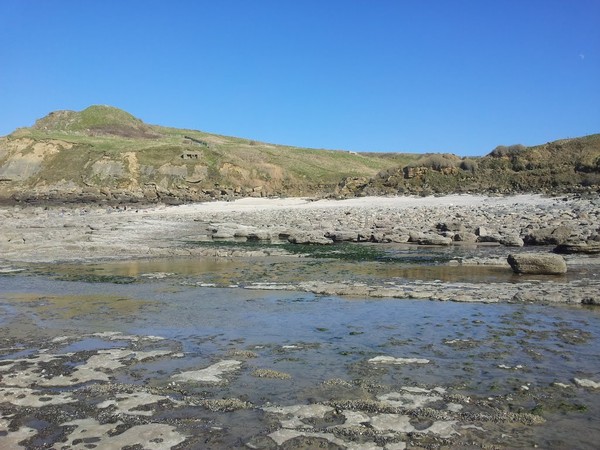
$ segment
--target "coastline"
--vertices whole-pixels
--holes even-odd
[[[265,259],[311,257],[286,251],[281,243],[295,241],[313,250],[332,243],[345,243],[382,248],[470,248],[470,253],[443,263],[451,267],[488,266],[510,273],[505,257],[514,252],[551,252],[554,229],[562,232],[560,239],[583,243],[596,241],[600,219],[600,201],[596,198],[581,198],[577,196],[546,197],[539,195],[522,195],[499,197],[467,195],[452,195],[439,197],[366,197],[343,200],[313,200],[306,198],[247,198],[229,202],[215,202],[168,206],[101,208],[90,206],[66,207],[13,207],[0,209],[0,269],[6,272],[18,267],[40,264],[83,264],[137,260],[154,260],[179,258],[224,260],[237,259],[248,264]],[[292,282],[272,280],[230,280],[227,286],[235,285],[245,289],[294,290],[326,295],[361,296],[371,298],[414,298],[471,302],[518,302],[596,304],[595,295],[600,285],[600,254],[564,256],[571,276],[514,277],[499,282],[438,280],[434,279],[379,278],[354,280],[350,277],[323,279],[307,278]],[[538,243],[524,243],[534,234],[549,240]],[[252,246],[240,245],[246,242],[255,242]]]

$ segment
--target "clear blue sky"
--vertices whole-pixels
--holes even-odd
[[[453,152],[462,155],[483,155],[499,144],[533,144],[600,132],[600,0],[195,0],[0,0],[0,136],[58,109],[80,110],[94,103],[119,107],[149,123],[194,129],[288,145],[361,151]]]

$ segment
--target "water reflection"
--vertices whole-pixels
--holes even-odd
[[[52,273],[65,276],[73,280],[99,277],[99,280],[110,281],[110,277],[126,277],[136,280],[169,276],[182,279],[195,278],[202,282],[214,283],[220,286],[239,285],[257,282],[286,283],[296,283],[306,281],[317,281],[340,282],[351,280],[355,282],[378,285],[390,281],[434,281],[476,283],[489,283],[502,282],[515,283],[534,280],[547,281],[549,277],[539,276],[520,276],[513,274],[509,267],[488,265],[432,264],[422,265],[397,262],[363,261],[359,262],[333,259],[321,259],[286,257],[264,257],[260,258],[175,258],[151,260],[139,260],[87,265],[77,265],[67,264],[37,267],[37,273]],[[565,276],[551,277],[555,281],[567,281],[580,278],[583,274],[582,270],[573,269]]]
[[[574,387],[573,378],[597,379],[600,362],[600,309],[500,304],[491,305],[399,300],[346,299],[295,292],[271,292],[183,287],[173,280],[128,284],[68,282],[39,277],[20,275],[0,278],[0,312],[11,319],[3,322],[4,359],[14,358],[15,335],[21,348],[46,349],[51,341],[56,353],[79,352],[82,360],[97,349],[116,347],[112,341],[103,344],[96,332],[120,331],[132,336],[160,336],[167,340],[148,343],[144,351],[182,348],[183,356],[138,362],[122,361],[123,367],[110,374],[118,385],[166,387],[174,374],[205,367],[224,359],[241,359],[243,368],[228,377],[228,385],[186,387],[187,395],[213,399],[240,398],[259,407],[266,404],[290,405],[332,401],[370,401],[406,386],[424,388],[442,387],[464,404],[465,412],[452,416],[462,424],[475,425],[487,431],[477,444],[494,442],[497,448],[533,447],[534,442],[542,448],[584,448],[593,439],[600,439],[600,433],[589,426],[600,418],[599,393]],[[199,407],[167,413],[173,416],[188,414],[190,419],[202,417],[224,430],[222,448],[272,427],[261,413],[249,414],[243,422],[237,414],[212,413]],[[190,260],[180,260],[174,265],[149,261],[136,263],[129,273],[126,265],[111,265],[113,272],[133,276],[177,270],[180,263],[194,276],[214,263],[232,272],[238,267],[234,261],[211,261],[208,266],[190,264]],[[485,418],[490,411],[500,414],[535,411],[547,419],[549,424],[528,425],[518,422],[493,421]],[[368,360],[381,355],[397,358],[426,358],[427,364],[388,365],[374,366]],[[261,379],[253,376],[258,368],[289,374],[290,380]],[[54,336],[70,335],[67,341],[39,340],[39,330],[53,330]],[[132,351],[138,351],[139,341],[131,341]],[[557,381],[568,388],[553,387]],[[470,431],[460,428],[463,437]],[[252,354],[245,360],[238,355]],[[118,347],[130,345],[123,340]],[[101,399],[91,398],[94,405]],[[96,412],[95,407],[84,410]]]

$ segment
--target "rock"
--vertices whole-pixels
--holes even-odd
[[[600,389],[600,382],[596,382],[592,380],[586,379],[584,379],[574,378],[574,383],[579,387],[589,388],[596,389]]]
[[[553,252],[561,254],[600,254],[600,242],[588,241],[589,242],[569,243],[560,244],[554,248]]]
[[[335,230],[337,231],[331,231],[326,233],[324,236],[337,242],[344,241],[351,241],[356,242],[358,239],[358,231],[341,231]]]
[[[495,243],[500,244],[503,238],[500,234],[488,234],[490,235],[483,236],[479,236],[477,240],[477,242],[484,243]]]
[[[223,240],[232,239],[235,237],[246,237],[248,232],[248,227],[241,226],[235,223],[223,223],[219,224],[215,224],[211,225],[212,235],[213,239],[225,239]]]
[[[521,254],[510,254],[507,259],[509,264],[515,273],[528,274],[539,274],[552,275],[563,274],[567,272],[567,268],[565,260],[560,255],[545,253],[525,253]]]
[[[315,233],[306,232],[308,233],[295,233],[289,236],[288,239],[289,242],[295,244],[311,244],[324,245],[331,244],[334,242],[330,239],[321,234]]]
[[[457,242],[470,243],[475,243],[477,240],[477,235],[473,233],[467,231],[463,231],[461,232],[457,232],[454,236],[453,240]]]
[[[212,235],[213,239],[233,239],[235,236],[236,230],[228,228],[220,228],[215,231],[214,231]]]
[[[388,242],[401,243],[405,243],[409,241],[410,236],[407,234],[400,234],[392,232],[391,234],[386,234],[385,237],[390,241]]]
[[[418,358],[399,358],[388,356],[383,355],[381,356],[377,356],[368,360],[369,363],[376,364],[390,364],[394,365],[413,364],[427,364],[430,362],[428,359]]]
[[[248,233],[247,238],[247,240],[252,241],[267,241],[272,239],[272,236],[270,232],[266,230],[255,230],[257,231],[252,231]]]
[[[491,230],[483,226],[480,226],[476,228],[475,233],[475,234],[481,238],[484,238],[488,236],[494,236],[499,234],[494,230]]]
[[[464,224],[461,222],[451,222],[449,223],[445,222],[441,222],[436,225],[437,229],[442,232],[462,232],[466,231],[465,228]]]
[[[417,243],[421,245],[441,245],[445,246],[450,245],[453,241],[451,237],[447,237],[435,234],[427,234],[422,236],[417,239]]]
[[[389,242],[389,241],[386,237],[385,233],[380,231],[373,231],[371,234],[369,241],[372,242],[376,243]]]
[[[558,245],[566,242],[570,238],[572,231],[570,228],[564,226],[560,226],[555,228],[543,228],[532,230],[524,237],[524,243],[527,245]]]
[[[503,238],[497,230],[494,230],[481,226],[476,229],[476,233],[475,233],[478,237],[476,242],[487,243],[501,243]]]
[[[520,247],[524,246],[524,240],[519,237],[521,236],[515,235],[504,235],[503,237],[502,235],[499,241],[502,245],[506,246],[515,247]]]

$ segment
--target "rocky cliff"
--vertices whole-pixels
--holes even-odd
[[[177,203],[251,196],[321,196],[344,197],[369,195],[428,194],[466,192],[488,192],[503,193],[530,192],[597,191],[600,184],[600,135],[557,141],[534,147],[500,146],[482,158],[463,158],[449,154],[381,154],[309,149],[276,145],[196,131],[149,125],[128,113],[110,106],[92,106],[82,111],[56,111],[37,121],[32,127],[19,129],[0,140],[0,201],[33,203],[64,202],[128,203],[143,202]]]
[[[360,154],[352,152],[318,150],[274,145],[195,131],[148,125],[124,111],[108,106],[93,106],[81,111],[56,111],[39,120],[31,128],[21,128],[0,140],[0,197],[5,201],[42,202],[59,201],[94,202],[154,202],[177,203],[218,198],[223,199],[246,196],[299,195],[321,195],[332,191],[343,178],[351,176],[372,176],[381,170],[415,158],[408,155]]]

